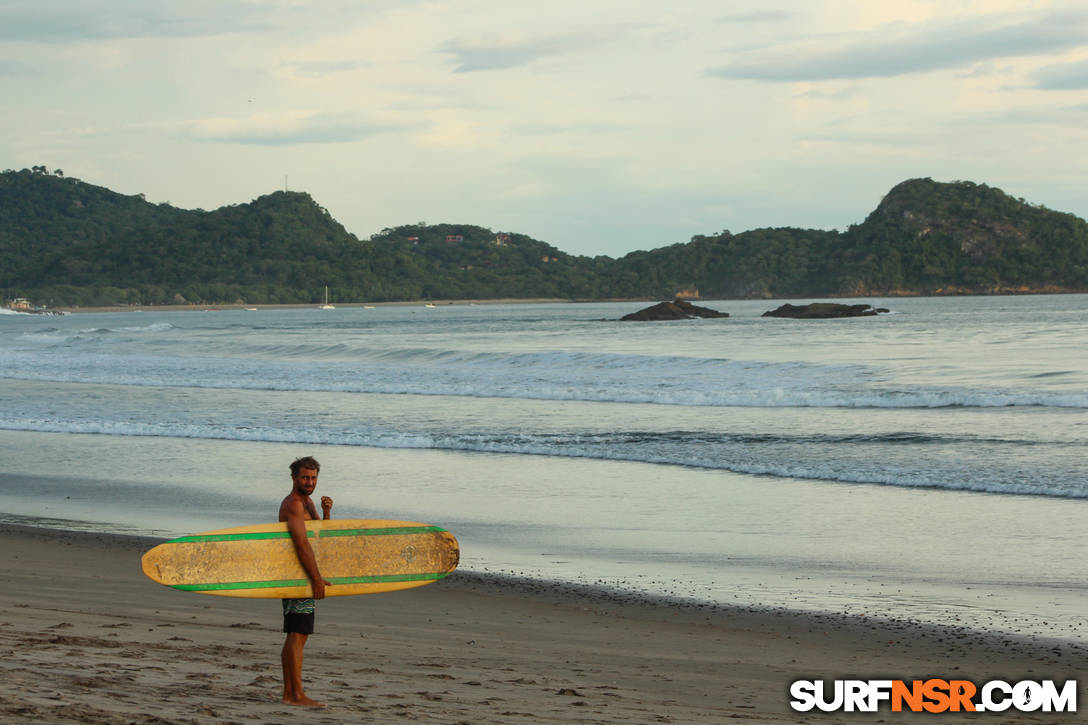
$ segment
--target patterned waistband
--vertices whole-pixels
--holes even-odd
[[[283,614],[285,615],[294,613],[299,614],[310,614],[315,612],[315,600],[312,598],[302,598],[300,599],[282,599],[283,609]]]

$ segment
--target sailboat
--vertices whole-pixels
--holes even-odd
[[[335,309],[335,306],[329,304],[328,297],[328,287],[326,284],[325,289],[325,299],[324,304],[319,308],[325,310],[330,310]]]

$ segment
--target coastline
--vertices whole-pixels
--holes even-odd
[[[989,292],[977,292],[953,288],[931,292],[904,290],[893,290],[883,293],[837,294],[798,296],[725,298],[676,296],[680,299],[719,303],[723,302],[821,300],[871,299],[985,297],[1011,297],[1088,294],[1088,290],[1052,287],[1039,289],[1023,288],[1007,288]],[[436,307],[459,306],[617,303],[640,303],[669,301],[675,296],[645,297],[588,299],[554,298],[427,299],[365,302],[335,302],[334,308],[421,307],[432,305]],[[49,312],[64,314],[145,311],[187,311],[191,312],[294,309],[320,309],[320,303],[262,304],[257,303],[201,304],[73,306],[59,306]]]
[[[188,311],[192,312],[254,310],[320,309],[321,305],[317,303],[266,304],[233,303],[201,305],[192,304],[170,305],[151,305],[70,307],[64,306],[56,308],[66,313],[154,311]],[[335,302],[333,308],[407,307],[432,305],[436,307],[455,306],[519,304],[576,304],[585,301],[562,298],[503,298],[505,299],[421,300],[370,302]],[[640,300],[593,300],[597,302],[634,301]]]
[[[302,712],[279,703],[279,602],[202,596],[177,592],[148,581],[139,570],[139,555],[162,539],[6,525],[0,526],[4,588],[0,588],[0,650],[8,687],[0,694],[0,713],[7,722],[156,722],[283,721],[311,715],[329,723],[386,722],[398,717],[434,723],[648,722],[716,723],[731,719],[753,722],[843,721],[923,722],[933,717],[900,713],[803,715],[788,709],[788,685],[795,679],[960,677],[971,680],[1082,679],[1088,668],[1088,647],[945,626],[842,615],[696,605],[628,593],[473,573],[457,573],[434,585],[381,596],[332,598],[319,604],[317,632],[308,645],[304,674],[309,694],[331,706],[318,714]],[[1072,722],[1084,716],[1013,712],[987,718],[987,722]],[[977,721],[977,716],[949,713],[938,717],[943,722]]]

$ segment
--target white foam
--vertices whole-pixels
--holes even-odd
[[[759,460],[744,460],[727,454],[729,449],[708,448],[705,439],[693,447],[684,445],[663,449],[646,442],[654,434],[642,434],[629,443],[617,439],[623,436],[594,437],[575,434],[548,436],[528,434],[449,434],[387,430],[325,430],[318,428],[222,425],[181,421],[145,422],[18,417],[0,419],[0,429],[24,431],[146,437],[162,437],[409,449],[423,449],[612,460],[722,470],[737,473],[840,483],[869,484],[970,491],[986,493],[1040,495],[1061,498],[1088,498],[1088,481],[1070,480],[1060,484],[1041,475],[1027,479],[1020,471],[994,466],[983,475],[958,476],[956,470],[930,466],[920,453],[915,467],[905,468],[877,459],[858,467],[854,457],[833,452],[834,436],[822,445],[809,441],[805,445],[819,445],[823,457],[799,463],[788,456],[776,456],[772,446]],[[680,442],[684,435],[664,433],[658,436]],[[849,447],[855,443],[840,444]]]
[[[819,370],[790,370],[788,365],[741,366],[726,363],[712,374],[697,376],[659,372],[648,380],[621,366],[611,372],[600,366],[588,370],[575,365],[535,366],[525,371],[492,371],[469,364],[431,367],[370,363],[330,363],[155,357],[133,357],[80,353],[62,359],[0,352],[0,378],[49,382],[220,389],[331,392],[625,403],[702,407],[809,408],[887,408],[892,409],[960,407],[983,408],[1016,407],[1088,408],[1088,392],[1063,392],[899,385],[885,388],[878,384],[850,387],[840,386],[837,374]],[[38,333],[28,337],[36,342],[63,344],[65,336],[55,333]]]

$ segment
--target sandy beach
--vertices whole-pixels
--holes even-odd
[[[958,676],[978,682],[990,679],[1082,679],[1088,668],[1088,654],[1083,647],[893,621],[685,605],[597,591],[461,574],[420,589],[384,595],[328,599],[319,604],[318,629],[307,646],[305,676],[308,694],[330,705],[320,712],[281,705],[278,653],[282,640],[278,601],[233,599],[181,593],[151,583],[140,572],[139,557],[156,539],[7,526],[1,527],[0,651],[4,683],[0,689],[0,717],[5,722],[94,723],[376,722],[495,723],[901,722],[930,720],[933,716],[884,713],[853,716],[793,713],[788,707],[788,684],[797,678]],[[986,714],[985,722],[1066,722],[1083,720],[1083,710],[1076,715]],[[980,716],[943,714],[939,722],[978,721]]]

